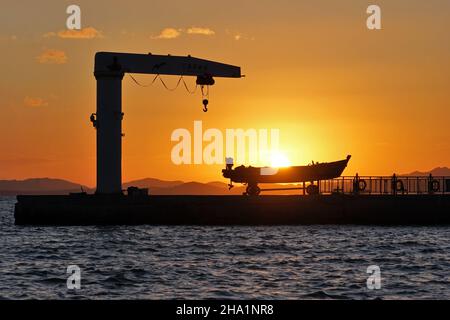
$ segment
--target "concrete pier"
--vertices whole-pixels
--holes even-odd
[[[334,195],[300,196],[261,196],[257,197],[235,196],[154,196],[132,197],[121,195],[24,196],[18,196],[15,208],[15,224],[20,225],[136,225],[140,224],[159,225],[291,225],[314,224],[351,224],[374,225],[450,225],[450,195],[350,195],[336,194]]]

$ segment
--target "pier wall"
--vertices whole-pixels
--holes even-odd
[[[352,224],[375,225],[450,225],[450,195],[348,195],[338,194],[333,195],[299,196],[281,196],[277,195],[253,197],[239,196],[149,196],[136,198],[125,196],[97,196],[93,195],[77,196],[18,196],[15,208],[15,224],[20,225],[135,225],[139,224],[162,225],[291,225],[314,224]]]

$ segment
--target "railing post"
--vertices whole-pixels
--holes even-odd
[[[419,177],[416,177],[416,193],[419,194],[420,194],[420,190]]]
[[[397,180],[395,172],[392,177],[391,188],[391,193],[392,191],[393,195],[396,195],[397,193],[397,187],[396,189],[397,185],[396,184]]]
[[[409,194],[409,177],[406,177],[406,183],[407,185],[406,190],[406,194]]]

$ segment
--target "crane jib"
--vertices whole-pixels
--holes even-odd
[[[238,78],[242,77],[240,67],[235,66],[218,62],[211,61],[188,56],[155,55],[149,54],[133,54],[105,52],[98,52],[95,57],[95,65],[94,72],[102,72],[121,71],[125,73],[157,74],[166,75],[204,76],[232,78]]]

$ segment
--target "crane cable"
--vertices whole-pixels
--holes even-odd
[[[153,85],[158,78],[166,90],[171,91],[175,91],[179,86],[182,81],[187,92],[191,94],[195,94],[198,86],[197,84],[193,90],[189,89],[189,88],[183,76],[180,76],[175,87],[171,88],[167,86],[167,85],[164,81],[159,74],[156,75],[150,84],[144,84],[140,83],[137,79],[130,74],[129,75],[134,82],[139,86],[144,87],[149,87]]]
[[[191,90],[189,89],[187,84],[182,75],[181,78],[183,82],[185,88],[187,92],[191,94],[195,94],[197,90],[198,86],[198,85],[195,86],[193,90]]]
[[[197,84],[193,90],[190,90],[183,76],[180,76],[176,85],[174,88],[169,88],[159,74],[156,75],[150,84],[143,84],[141,83],[130,74],[129,75],[134,82],[139,86],[144,87],[149,87],[153,85],[158,78],[166,90],[171,91],[175,91],[179,86],[182,81],[186,91],[190,94],[195,94],[197,90],[197,89],[200,85],[202,96],[203,109],[203,113],[208,111],[209,97],[209,85]],[[205,89],[206,86],[206,91]]]
[[[130,74],[129,75],[134,82],[139,86],[144,87],[150,87],[156,80],[159,76],[159,74],[154,77],[153,81],[149,84],[143,84],[141,83],[137,80]]]

